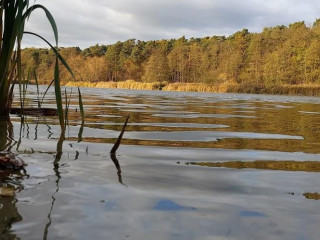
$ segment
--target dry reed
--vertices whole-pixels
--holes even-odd
[[[208,92],[223,93],[241,93],[264,94],[292,95],[320,96],[320,85],[311,84],[297,85],[274,85],[268,86],[249,83],[244,84],[228,83],[224,83],[217,85],[208,84],[200,83],[179,83],[157,82],[139,82],[132,80],[127,80],[120,82],[91,82],[87,81],[73,82],[69,82],[64,85],[68,86],[79,87],[102,88],[136,89],[139,90],[153,90],[176,91]]]
[[[320,172],[320,163],[315,161],[305,161],[301,162],[297,161],[262,161],[246,162],[236,161],[233,161],[229,162],[192,162],[189,164],[194,165],[206,167],[223,167],[228,168],[243,169],[247,168],[252,169],[277,170],[286,171],[295,171],[316,172]]]

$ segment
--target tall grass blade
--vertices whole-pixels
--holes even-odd
[[[16,38],[18,33],[17,28],[17,23],[19,19],[19,14],[22,10],[18,12],[14,5],[14,1],[9,1],[4,4],[5,15],[4,16],[5,22],[4,20],[3,26],[4,32],[3,30],[2,41],[1,55],[0,62],[0,77],[1,75],[0,84],[0,102],[6,104],[7,91],[8,87],[10,84],[7,78],[8,76],[8,69],[10,68],[11,60],[12,55],[13,55]]]
[[[18,77],[17,74],[15,78],[14,74],[15,76],[15,67],[16,66],[12,65],[11,69],[10,69],[8,81],[13,82],[10,93],[8,96],[8,101],[5,103],[2,104],[8,104],[5,106],[9,109],[13,100],[12,97],[13,99],[13,90],[14,84],[17,80]],[[14,58],[12,59],[15,59],[16,55],[17,54],[14,54]]]
[[[18,39],[18,43],[17,58],[17,65],[18,75],[19,91],[20,101],[20,105],[21,109],[23,109],[24,103],[22,93],[23,92],[22,85],[21,68],[21,47],[20,42]]]
[[[37,102],[39,109],[41,106],[40,98],[39,85],[37,75],[35,69],[33,73],[34,75],[35,80],[37,91]]]
[[[84,127],[84,122],[82,122],[82,123],[79,130],[78,135],[78,143],[82,141],[84,139],[82,138]]]
[[[75,79],[74,75],[71,69],[67,63],[64,59],[59,53],[57,49],[50,44],[46,39],[39,35],[35,33],[29,32],[25,32],[23,33],[28,34],[36,36],[46,42],[56,54],[56,58],[54,74],[55,93],[57,106],[58,113],[60,125],[62,130],[64,131],[65,129],[64,120],[64,116],[62,104],[61,88],[60,84],[59,69],[59,61],[57,60],[60,60],[74,78]]]
[[[84,122],[84,117],[85,119],[83,104],[82,97],[79,86],[78,88],[79,102],[80,110],[82,121],[83,124]]]
[[[58,43],[58,30],[54,19],[50,12],[42,5],[38,4],[31,6],[25,13],[23,17],[23,24],[24,24],[26,19],[28,19],[33,11],[37,9],[42,9],[45,13],[50,23],[54,33],[56,44],[57,47]],[[24,27],[22,24],[22,29],[24,29]],[[23,31],[22,32],[23,34]]]
[[[41,105],[42,105],[45,97],[50,88],[53,84],[54,83],[54,79],[53,79],[48,86],[42,97],[41,101]]]
[[[66,87],[65,89],[65,128],[68,124],[68,117],[70,105],[70,103],[72,95],[72,87],[69,95],[69,96],[68,98]]]
[[[61,62],[66,68],[73,78],[75,80],[76,80],[75,76],[72,70],[68,64],[65,60],[60,54],[56,48],[49,42],[46,39],[39,35],[35,33],[26,31],[27,32],[23,32],[26,34],[33,35],[41,39],[49,45],[50,47],[55,53],[58,57]]]
[[[9,94],[9,98],[8,107],[10,110],[12,105],[13,99],[13,93],[15,84],[13,83],[11,86]]]
[[[26,83],[25,81],[22,81],[22,79],[20,80],[18,80],[22,82],[22,100],[23,106],[21,108],[23,109],[25,105],[26,93],[27,88]],[[30,76],[29,72],[27,76],[27,81],[29,80]]]
[[[57,109],[59,118],[60,126],[63,132],[64,132],[65,128],[64,123],[64,113],[62,105],[62,101],[61,90],[59,74],[59,63],[57,55],[56,57],[54,73],[55,94],[56,100]]]
[[[81,92],[79,87],[78,89],[79,103],[81,116],[82,120],[82,122],[79,130],[78,137],[78,142],[81,142],[82,140],[82,136],[84,128],[84,117],[85,119],[83,104]]]
[[[23,109],[25,105],[26,98],[26,94],[27,90],[30,80],[30,72],[28,72],[27,79],[28,80],[24,81],[21,80],[23,79],[19,80],[22,81],[22,100],[23,105],[22,108]]]
[[[65,89],[65,123],[64,121],[65,128],[67,127],[68,123],[68,97],[66,87]]]

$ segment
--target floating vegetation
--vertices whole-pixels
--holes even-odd
[[[308,199],[316,200],[320,200],[320,193],[304,193],[303,196]]]
[[[289,171],[297,171],[316,172],[320,172],[320,162],[312,161],[305,161],[301,162],[297,161],[255,161],[251,162],[235,161],[232,161],[228,162],[190,162],[186,164],[201,166],[210,167],[214,167],[218,168],[219,167],[239,169],[246,169],[244,168],[253,169],[276,170]]]

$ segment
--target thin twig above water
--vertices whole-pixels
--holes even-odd
[[[125,123],[122,128],[121,132],[118,138],[110,152],[110,154],[111,158],[117,169],[118,179],[118,180],[121,184],[125,185],[122,180],[121,169],[120,163],[119,162],[116,156],[116,152],[119,147],[121,143],[122,138],[126,128],[130,115],[127,116]]]
[[[110,154],[115,154],[117,150],[120,145],[123,135],[125,131],[125,129],[127,125],[127,123],[129,119],[130,115],[129,114],[126,120],[124,125],[118,138],[110,152]]]

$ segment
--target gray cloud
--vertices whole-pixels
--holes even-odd
[[[178,38],[184,35],[188,37],[201,37],[213,35],[228,35],[247,27],[252,32],[261,31],[264,26],[285,25],[297,21],[305,21],[310,24],[317,18],[320,11],[320,2],[315,0],[273,0],[269,1],[255,0],[240,1],[236,0],[226,0],[222,1],[214,0],[160,0],[156,1],[144,0],[111,0],[70,0],[66,1],[62,0],[49,1],[45,0],[39,0],[35,3],[43,4],[51,11],[55,18],[59,29],[60,39],[60,46],[74,46],[87,47],[96,43],[105,44],[110,44],[120,40],[125,40],[132,38],[143,40]],[[27,29],[39,33],[53,42],[53,35],[43,13],[37,11],[27,24]],[[24,46],[46,46],[40,41],[27,35],[24,40]]]

